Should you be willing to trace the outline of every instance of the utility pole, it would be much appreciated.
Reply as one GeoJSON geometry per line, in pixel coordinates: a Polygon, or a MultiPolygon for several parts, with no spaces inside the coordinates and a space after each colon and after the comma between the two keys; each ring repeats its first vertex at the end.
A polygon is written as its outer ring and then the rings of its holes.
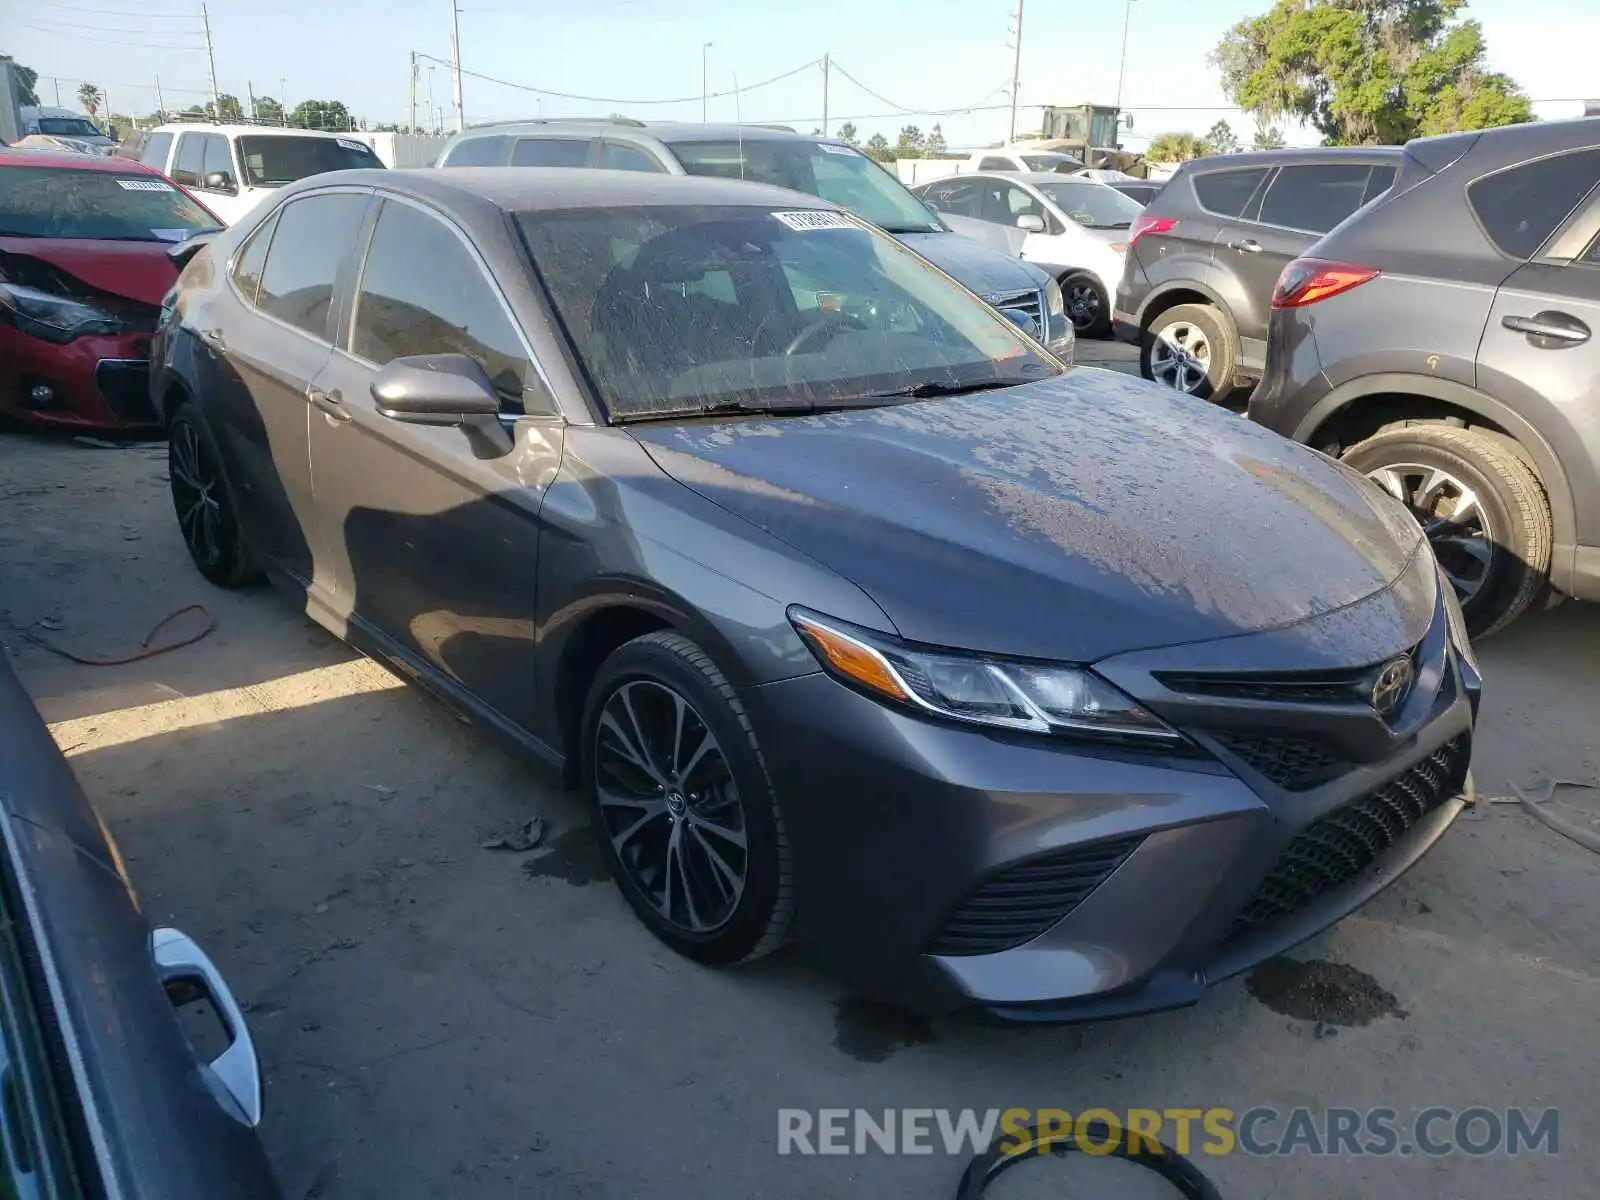
{"type": "Polygon", "coordinates": [[[465,129],[461,65],[461,52],[459,30],[459,8],[455,0],[451,0],[452,16],[453,86],[453,97],[457,132],[461,132],[465,129]]]}
{"type": "Polygon", "coordinates": [[[436,108],[434,97],[434,78],[435,66],[430,63],[428,70],[428,102],[427,111],[429,119],[430,130],[435,133],[442,133],[442,128],[436,124],[435,118],[436,108]]]}
{"type": "Polygon", "coordinates": [[[287,128],[289,108],[287,101],[286,79],[280,76],[280,95],[278,99],[280,107],[280,123],[287,128]]]}
{"type": "Polygon", "coordinates": [[[52,81],[54,86],[56,103],[56,107],[61,107],[60,79],[52,76],[52,81]]]}
{"type": "Polygon", "coordinates": [[[201,3],[202,16],[210,74],[213,105],[213,120],[221,121],[220,104],[220,92],[218,86],[213,47],[206,4],[201,3]]]}
{"type": "Polygon", "coordinates": [[[409,57],[408,86],[408,116],[407,133],[411,132],[415,129],[416,119],[417,85],[418,67],[416,51],[411,51],[409,57]]]}
{"type": "Polygon", "coordinates": [[[253,82],[247,80],[247,93],[249,101],[249,109],[250,119],[253,123],[257,118],[256,100],[253,91],[253,82]]]}
{"type": "Polygon", "coordinates": [[[165,111],[159,76],[155,76],[155,89],[156,111],[161,117],[165,118],[165,111]]]}
{"type": "Polygon", "coordinates": [[[702,125],[708,122],[708,97],[709,93],[708,78],[708,51],[715,44],[711,42],[704,42],[702,48],[702,125]]]}
{"type": "Polygon", "coordinates": [[[1019,90],[1020,84],[1020,63],[1022,43],[1024,0],[1017,0],[1015,15],[1015,28],[1014,63],[1011,81],[1010,115],[1008,143],[1015,141],[1019,90]]]}
{"type": "Polygon", "coordinates": [[[1119,122],[1121,115],[1120,111],[1122,102],[1127,58],[1127,50],[1133,0],[1126,0],[1124,34],[1122,43],[1121,62],[1119,70],[1119,80],[1116,95],[1116,104],[1119,122]]]}
{"type": "Polygon", "coordinates": [[[822,125],[822,133],[824,137],[828,136],[829,130],[829,88],[831,68],[831,53],[825,53],[822,64],[823,70],[822,125]]]}

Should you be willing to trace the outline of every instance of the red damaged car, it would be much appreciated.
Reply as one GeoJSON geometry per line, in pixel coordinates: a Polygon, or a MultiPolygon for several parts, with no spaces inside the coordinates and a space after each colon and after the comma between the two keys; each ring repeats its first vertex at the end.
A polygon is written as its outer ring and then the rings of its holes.
{"type": "Polygon", "coordinates": [[[196,235],[220,230],[223,224],[197,201],[158,172],[131,160],[39,151],[0,149],[0,414],[41,425],[106,430],[136,428],[156,423],[148,395],[150,336],[157,326],[161,302],[178,275],[168,250],[196,235]]]}

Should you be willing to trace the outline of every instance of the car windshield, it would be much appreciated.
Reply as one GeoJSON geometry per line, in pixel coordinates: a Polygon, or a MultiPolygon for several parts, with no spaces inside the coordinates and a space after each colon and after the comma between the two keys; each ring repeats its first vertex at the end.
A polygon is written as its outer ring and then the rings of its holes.
{"type": "Polygon", "coordinates": [[[348,169],[380,168],[384,165],[368,145],[354,139],[275,134],[244,136],[237,139],[247,184],[259,187],[278,187],[315,174],[348,169]]]}
{"type": "Polygon", "coordinates": [[[615,422],[727,411],[796,412],[897,402],[910,397],[1008,386],[1059,373],[1060,367],[1011,324],[891,238],[836,211],[725,207],[648,206],[533,212],[518,217],[539,274],[610,419],[615,422]]]}
{"type": "Polygon", "coordinates": [[[104,134],[88,120],[83,118],[64,118],[42,117],[38,121],[38,132],[45,135],[81,138],[104,138],[104,134]]]}
{"type": "Polygon", "coordinates": [[[864,154],[845,144],[818,141],[747,138],[741,141],[678,142],[669,147],[689,174],[772,184],[816,196],[847,209],[891,233],[936,232],[943,228],[901,183],[864,154]]]}
{"type": "Polygon", "coordinates": [[[1143,210],[1142,205],[1110,186],[1089,180],[1038,183],[1034,185],[1068,217],[1090,229],[1126,229],[1143,210]]]}
{"type": "Polygon", "coordinates": [[[0,235],[84,240],[183,241],[194,234],[221,229],[220,223],[188,195],[164,179],[150,174],[16,166],[0,167],[0,235]]]}
{"type": "Polygon", "coordinates": [[[1020,156],[1030,171],[1046,172],[1078,169],[1081,165],[1078,161],[1066,155],[1051,153],[1039,153],[1035,154],[1024,154],[1020,156]]]}

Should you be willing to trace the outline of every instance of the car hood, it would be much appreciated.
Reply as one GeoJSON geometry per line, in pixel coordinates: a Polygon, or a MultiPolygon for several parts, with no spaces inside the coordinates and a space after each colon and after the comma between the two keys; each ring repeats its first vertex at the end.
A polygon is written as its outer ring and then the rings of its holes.
{"type": "Polygon", "coordinates": [[[982,243],[952,232],[937,232],[898,234],[897,239],[926,258],[979,296],[991,301],[1025,290],[1038,290],[1045,285],[1047,278],[1043,272],[982,243]]]}
{"type": "Polygon", "coordinates": [[[8,255],[34,259],[48,264],[99,291],[157,306],[178,275],[167,253],[173,243],[68,239],[0,237],[0,262],[8,255]]]}
{"type": "Polygon", "coordinates": [[[1121,652],[1280,628],[1341,609],[1388,587],[1404,573],[1423,537],[1405,511],[1347,468],[1224,411],[1129,377],[1079,368],[1058,377],[997,392],[804,417],[633,426],[633,432],[667,474],[861,586],[909,640],[1011,655],[1084,662],[1121,652]]]}

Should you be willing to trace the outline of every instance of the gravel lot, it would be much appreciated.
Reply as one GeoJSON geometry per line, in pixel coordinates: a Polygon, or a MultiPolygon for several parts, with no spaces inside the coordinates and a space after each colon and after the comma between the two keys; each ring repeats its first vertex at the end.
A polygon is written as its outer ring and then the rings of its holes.
{"type": "MultiPolygon", "coordinates": [[[[1592,1112],[1600,1060],[1600,861],[1508,805],[1480,804],[1405,880],[1295,956],[1334,964],[1309,1008],[1297,1007],[1271,975],[1225,984],[1195,1010],[1091,1027],[1016,1030],[907,1019],[855,1002],[789,952],[740,972],[712,973],[675,958],[644,933],[597,866],[575,800],[376,666],[356,657],[269,592],[218,593],[190,568],[170,513],[161,447],[100,448],[9,432],[0,435],[0,636],[120,843],[151,919],[179,925],[209,948],[248,1007],[268,1078],[265,1137],[292,1200],[436,1197],[951,1197],[963,1164],[948,1157],[776,1157],[779,1107],[1229,1106],[1560,1107],[1560,1154],[1505,1157],[1213,1158],[1202,1163],[1228,1197],[1600,1196],[1592,1112]],[[160,616],[199,601],[218,624],[201,644],[126,667],[90,669],[54,657],[21,635],[30,629],[84,654],[125,653],[160,616]],[[537,814],[548,822],[550,852],[539,858],[480,846],[537,814]]],[[[1546,776],[1600,780],[1600,608],[1570,604],[1529,618],[1482,649],[1489,690],[1475,762],[1485,796],[1546,776]]],[[[1134,1195],[1126,1167],[1097,1162],[1074,1195],[1134,1195]]],[[[1047,1162],[1015,1175],[993,1195],[1063,1195],[1047,1162]]],[[[1561,800],[1572,820],[1600,820],[1600,797],[1561,800]]],[[[1127,360],[1121,347],[1088,343],[1079,359],[1127,360]]]]}

